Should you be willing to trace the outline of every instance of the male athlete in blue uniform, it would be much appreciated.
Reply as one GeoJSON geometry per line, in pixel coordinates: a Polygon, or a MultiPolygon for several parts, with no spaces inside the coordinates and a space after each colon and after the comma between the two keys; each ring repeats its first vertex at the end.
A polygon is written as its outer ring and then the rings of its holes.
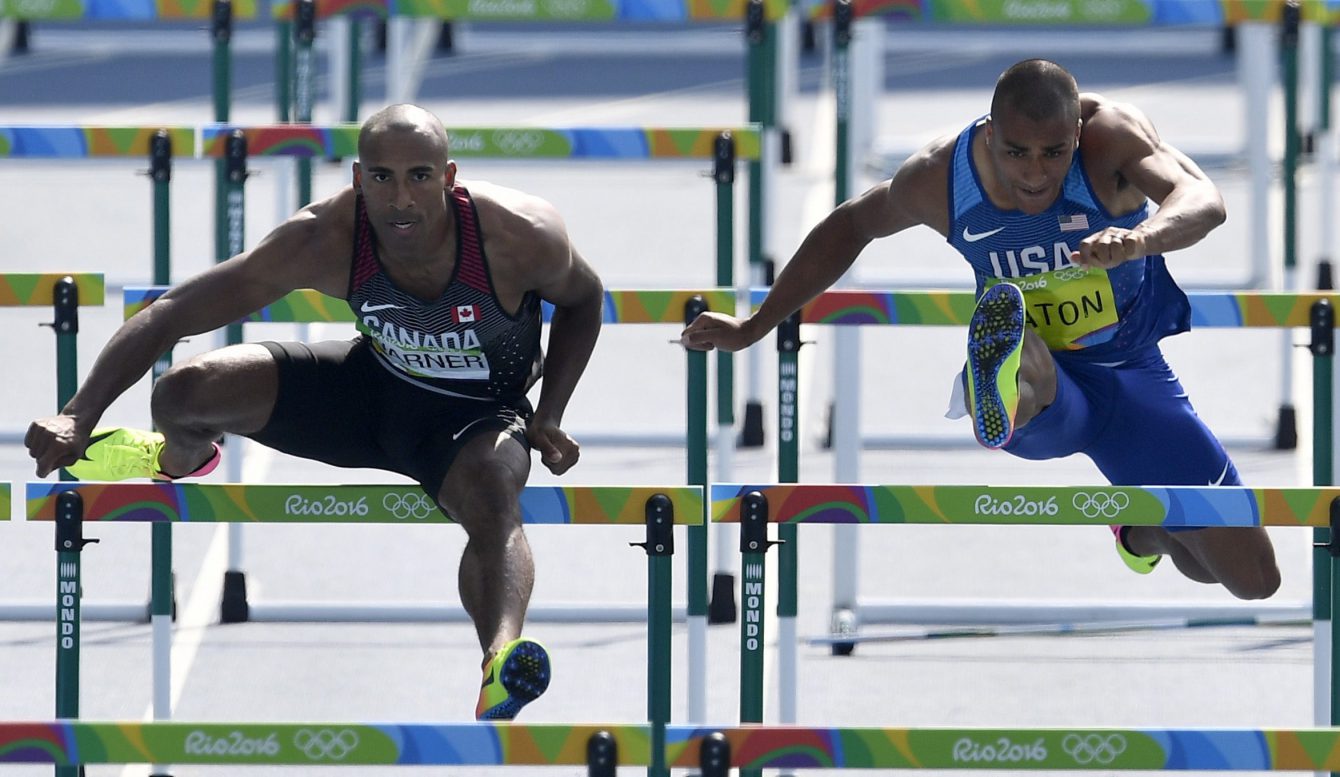
{"type": "Polygon", "coordinates": [[[459,569],[459,593],[484,649],[484,677],[475,712],[479,719],[509,719],[548,686],[551,665],[542,645],[520,636],[534,578],[533,559],[522,529],[519,497],[529,475],[532,446],[552,473],[562,474],[578,461],[579,445],[560,429],[563,413],[597,339],[604,291],[596,274],[570,243],[562,220],[550,204],[530,195],[484,182],[463,183],[449,158],[446,130],[434,115],[416,106],[394,105],[375,114],[361,128],[352,185],[299,211],[255,247],[177,286],[126,323],[112,338],[63,414],[34,421],[25,440],[41,478],[61,466],[83,479],[157,478],[205,474],[217,464],[222,433],[242,434],[284,452],[346,467],[376,467],[411,476],[469,535],[459,569]],[[154,386],[151,411],[160,434],[121,428],[94,429],[109,404],[146,373],[158,356],[184,337],[217,329],[304,287],[348,300],[361,334],[349,342],[241,344],[206,353],[171,368],[154,386]],[[540,352],[540,300],[554,304],[546,358],[540,352]],[[544,380],[533,413],[526,395],[543,366],[544,380]]]}
{"type": "MultiPolygon", "coordinates": [[[[1215,186],[1190,159],[1161,140],[1149,120],[1137,108],[1079,92],[1072,76],[1056,63],[1029,59],[1006,70],[997,81],[989,115],[955,135],[936,140],[906,160],[891,179],[844,203],[813,228],[778,278],[758,312],[746,320],[706,312],[686,328],[681,339],[688,348],[738,350],[753,343],[841,277],[869,241],[923,224],[945,236],[974,268],[980,302],[969,327],[968,362],[960,387],[979,442],[1031,460],[1086,454],[1114,485],[1239,485],[1238,473],[1218,441],[1198,418],[1157,346],[1160,338],[1189,329],[1189,302],[1167,272],[1162,254],[1193,245],[1225,219],[1223,202],[1215,186]]],[[[1192,580],[1221,584],[1241,599],[1269,598],[1280,584],[1269,536],[1260,528],[1212,528],[1172,531],[1157,527],[1114,527],[1118,552],[1131,569],[1148,573],[1163,554],[1192,580]]]]}

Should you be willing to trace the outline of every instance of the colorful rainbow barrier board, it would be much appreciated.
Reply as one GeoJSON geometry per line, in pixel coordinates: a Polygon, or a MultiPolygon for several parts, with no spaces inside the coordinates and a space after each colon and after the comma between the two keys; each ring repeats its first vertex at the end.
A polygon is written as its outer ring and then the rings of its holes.
{"type": "Polygon", "coordinates": [[[54,285],[67,276],[75,282],[78,292],[78,301],[81,306],[94,306],[104,304],[105,290],[104,276],[100,273],[0,273],[0,307],[21,306],[41,306],[54,304],[54,285]]]}
{"type": "MultiPolygon", "coordinates": [[[[736,160],[759,159],[761,142],[758,127],[682,128],[613,127],[541,128],[537,127],[447,127],[452,158],[585,159],[596,160],[667,159],[709,159],[713,157],[716,137],[723,132],[730,132],[734,140],[736,160]]],[[[201,154],[206,157],[218,157],[224,154],[226,137],[239,128],[247,139],[247,156],[296,156],[334,158],[357,158],[358,124],[342,124],[325,126],[301,125],[275,125],[240,127],[214,124],[201,127],[201,154]]]]}
{"type": "MultiPolygon", "coordinates": [[[[968,325],[975,306],[975,297],[971,291],[826,291],[801,309],[801,322],[809,324],[854,325],[968,325]]],[[[1309,327],[1309,309],[1315,302],[1325,299],[1340,310],[1340,294],[1315,292],[1307,293],[1242,291],[1189,293],[1193,328],[1268,327],[1309,327]]],[[[751,306],[756,311],[767,293],[765,289],[752,289],[750,293],[751,306]]]]}
{"type": "MultiPolygon", "coordinates": [[[[0,0],[0,17],[10,17],[34,20],[69,20],[142,21],[199,20],[212,18],[213,0],[0,0]]],[[[250,19],[256,17],[256,0],[231,0],[233,19],[250,19]]]]}
{"type": "MultiPolygon", "coordinates": [[[[1178,25],[1217,26],[1247,22],[1279,22],[1285,0],[1105,0],[1101,2],[1020,2],[1016,0],[852,0],[855,16],[887,16],[907,21],[947,24],[981,24],[1027,26],[1174,26],[1178,25]]],[[[1340,21],[1340,4],[1334,0],[1301,0],[1302,20],[1329,23],[1340,21]]],[[[806,2],[811,18],[831,17],[831,2],[806,2]]]]}
{"type": "MultiPolygon", "coordinates": [[[[239,129],[247,139],[247,156],[287,156],[333,158],[356,158],[359,124],[238,126],[218,124],[195,126],[16,125],[0,124],[0,158],[80,159],[97,158],[144,158],[149,155],[151,138],[160,130],[167,130],[174,159],[211,158],[224,156],[226,136],[239,129]]],[[[618,160],[645,159],[668,160],[713,159],[717,135],[728,131],[735,142],[736,160],[756,160],[760,157],[761,138],[758,126],[738,127],[585,127],[561,128],[503,127],[465,127],[447,128],[453,158],[489,158],[618,160]]]]}
{"type": "MultiPolygon", "coordinates": [[[[698,768],[703,744],[709,737],[723,737],[730,746],[730,767],[745,768],[1021,769],[1034,770],[1167,770],[1340,771],[1340,729],[950,728],[829,728],[762,726],[716,728],[669,726],[666,731],[666,763],[673,767],[698,768]]],[[[169,723],[40,721],[0,723],[0,762],[57,764],[152,763],[244,765],[585,765],[588,740],[602,731],[614,739],[619,766],[646,766],[651,760],[651,729],[645,725],[422,724],[313,722],[309,723],[169,723]]]]}
{"type": "MultiPolygon", "coordinates": [[[[747,0],[315,0],[318,19],[336,15],[375,16],[397,15],[474,21],[675,22],[718,22],[744,19],[747,0]]],[[[766,19],[775,20],[783,17],[789,5],[782,0],[765,0],[764,9],[766,19]]],[[[276,0],[272,4],[272,16],[277,19],[292,19],[293,0],[276,0]]]]}
{"type": "Polygon", "coordinates": [[[12,487],[10,483],[0,483],[0,520],[9,520],[12,509],[11,494],[12,487]]]}
{"type": "MultiPolygon", "coordinates": [[[[684,324],[684,308],[693,296],[702,297],[709,310],[735,311],[735,292],[729,289],[713,288],[696,290],[605,290],[602,319],[605,324],[665,323],[684,324]]],[[[355,318],[347,302],[310,289],[293,292],[248,316],[245,322],[295,323],[354,322],[355,318]]],[[[128,319],[166,292],[170,286],[126,286],[123,295],[123,315],[128,319]]],[[[553,307],[546,302],[543,307],[544,321],[550,321],[553,307]]]]}
{"type": "Polygon", "coordinates": [[[1176,527],[1241,527],[1264,526],[1329,527],[1332,503],[1340,497],[1340,487],[1252,488],[1237,486],[1178,486],[1156,487],[1116,486],[879,485],[825,484],[819,485],[761,485],[715,484],[710,489],[713,522],[739,522],[743,496],[755,491],[767,499],[768,521],[779,523],[1109,525],[1113,524],[1176,527]]]}
{"type": "MultiPolygon", "coordinates": [[[[26,491],[26,514],[29,521],[55,521],[59,494],[75,491],[83,500],[83,521],[127,522],[332,523],[447,523],[451,522],[416,485],[324,485],[29,482],[26,491]]],[[[646,525],[647,500],[660,493],[670,499],[675,525],[701,525],[703,520],[703,488],[698,486],[656,487],[527,486],[520,499],[525,524],[646,525]]]]}
{"type": "Polygon", "coordinates": [[[197,155],[196,128],[188,126],[156,127],[141,126],[3,125],[0,129],[0,158],[17,158],[70,159],[126,157],[145,158],[150,154],[150,142],[157,132],[164,130],[168,133],[173,157],[192,158],[197,155]]]}

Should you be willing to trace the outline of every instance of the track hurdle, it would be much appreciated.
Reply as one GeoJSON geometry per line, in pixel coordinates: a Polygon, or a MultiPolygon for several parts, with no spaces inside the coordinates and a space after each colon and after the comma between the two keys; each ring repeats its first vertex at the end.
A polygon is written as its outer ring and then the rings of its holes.
{"type": "MultiPolygon", "coordinates": [[[[1340,728],[1053,728],[705,727],[669,726],[661,753],[664,764],[694,770],[705,777],[727,777],[731,768],[749,771],[765,769],[966,769],[1152,771],[1335,771],[1340,769],[1340,728]]],[[[649,766],[659,753],[649,727],[623,724],[455,724],[320,722],[292,723],[184,723],[33,721],[0,723],[0,762],[77,765],[143,763],[153,760],[195,765],[284,766],[464,765],[469,766],[586,766],[589,777],[614,777],[618,766],[649,766]]]]}
{"type": "MultiPolygon", "coordinates": [[[[242,560],[241,525],[229,526],[229,563],[224,582],[221,616],[224,623],[251,620],[386,620],[409,621],[464,620],[466,616],[459,608],[409,606],[380,602],[357,607],[346,604],[291,603],[253,604],[248,601],[242,560]]],[[[705,310],[735,310],[735,292],[730,289],[697,290],[606,290],[602,316],[604,324],[687,324],[705,310]]],[[[689,706],[693,721],[704,720],[706,715],[706,631],[709,604],[707,586],[707,529],[705,521],[689,528],[687,615],[689,631],[689,706]]],[[[686,351],[686,422],[687,480],[691,485],[707,486],[707,364],[704,352],[686,351]]],[[[250,322],[353,322],[353,314],[346,303],[310,290],[300,290],[249,316],[250,322]]],[[[645,608],[631,604],[573,607],[531,606],[527,617],[534,622],[565,620],[639,621],[645,608]]],[[[166,291],[165,287],[127,287],[124,296],[126,319],[166,291]]],[[[155,579],[170,578],[170,562],[155,562],[155,579]]],[[[553,309],[545,304],[546,321],[553,309]]]]}
{"type": "MultiPolygon", "coordinates": [[[[659,160],[712,159],[716,201],[716,283],[720,288],[733,286],[733,189],[737,159],[756,165],[765,155],[767,132],[754,125],[734,129],[708,128],[448,128],[455,157],[468,158],[616,160],[638,159],[659,160]]],[[[219,259],[241,252],[245,213],[244,186],[249,155],[348,158],[357,155],[357,125],[277,125],[258,127],[205,127],[202,131],[203,155],[224,158],[229,185],[217,230],[231,241],[219,259]]],[[[734,446],[733,355],[719,352],[716,359],[718,380],[716,452],[718,480],[730,480],[734,446]]],[[[707,609],[703,612],[714,624],[735,620],[734,581],[728,556],[719,553],[707,609]]],[[[592,435],[577,429],[574,433],[589,443],[680,445],[682,437],[657,435],[608,433],[592,435]]],[[[241,480],[239,457],[230,457],[228,479],[241,480]]],[[[227,343],[242,342],[241,327],[236,325],[228,328],[227,343]]],[[[690,624],[698,614],[691,596],[690,624]]],[[[706,707],[695,711],[693,720],[701,720],[706,707]]],[[[713,305],[711,310],[735,309],[713,305]]],[[[751,232],[756,228],[751,214],[751,232]]],[[[699,626],[690,625],[696,635],[699,626]]]]}
{"type": "MultiPolygon", "coordinates": [[[[1332,483],[1332,362],[1334,350],[1334,313],[1340,294],[1242,291],[1189,293],[1193,328],[1309,328],[1314,372],[1313,408],[1314,434],[1313,480],[1320,486],[1332,483]]],[[[888,291],[842,291],[826,292],[799,311],[797,324],[819,324],[850,328],[865,326],[966,326],[975,307],[972,292],[888,291]]],[[[833,619],[853,627],[860,623],[908,622],[957,624],[976,622],[938,606],[932,607],[910,602],[881,603],[860,601],[856,582],[857,546],[851,528],[835,527],[833,619]]],[[[1164,605],[1125,605],[1105,615],[1102,608],[1085,605],[1000,604],[991,606],[994,622],[1022,623],[1160,619],[1177,615],[1164,605]]],[[[835,430],[859,428],[859,408],[853,408],[845,418],[840,411],[835,430]]],[[[853,459],[859,452],[854,433],[840,437],[853,459]]],[[[1207,609],[1197,612],[1181,611],[1191,617],[1219,617],[1227,614],[1221,610],[1207,609]]],[[[755,308],[765,296],[765,290],[755,290],[751,296],[755,308]]],[[[868,447],[883,447],[878,438],[866,437],[868,447]]],[[[1260,608],[1260,614],[1281,614],[1278,610],[1260,608]]],[[[1289,615],[1297,615],[1300,607],[1290,606],[1289,615]]],[[[1237,606],[1233,611],[1240,617],[1244,611],[1237,606]]]]}
{"type": "MultiPolygon", "coordinates": [[[[106,484],[32,482],[27,485],[27,519],[55,522],[59,605],[56,690],[59,718],[78,718],[80,650],[80,555],[86,543],[84,524],[91,521],[130,522],[433,524],[451,522],[416,485],[191,485],[160,483],[106,484]]],[[[670,713],[670,605],[674,525],[702,526],[704,519],[704,492],[702,486],[646,487],[563,487],[531,486],[524,489],[521,499],[523,524],[647,525],[647,541],[641,544],[648,557],[648,604],[644,611],[648,626],[648,707],[654,741],[659,748],[670,713]]],[[[170,651],[154,634],[154,707],[157,720],[170,718],[170,651]]]]}
{"type": "MultiPolygon", "coordinates": [[[[764,621],[763,614],[766,573],[765,554],[771,544],[768,524],[942,524],[1082,526],[1104,527],[1111,523],[1176,527],[1233,527],[1284,526],[1328,529],[1333,538],[1340,515],[1340,488],[1301,488],[1078,486],[976,486],[827,484],[823,485],[714,485],[711,490],[712,521],[740,522],[745,591],[741,636],[741,723],[758,722],[762,714],[764,621]]],[[[781,694],[794,709],[795,660],[779,659],[781,694]]],[[[1330,584],[1340,577],[1340,544],[1328,540],[1330,584]]],[[[779,582],[782,592],[794,584],[794,572],[781,563],[781,573],[793,578],[779,582]]],[[[795,640],[780,642],[779,651],[795,651],[795,640]]],[[[1326,691],[1329,699],[1340,698],[1333,681],[1326,691]]],[[[1333,671],[1337,656],[1333,646],[1326,658],[1333,671]]],[[[1335,602],[1332,598],[1331,630],[1335,629],[1335,602]]]]}

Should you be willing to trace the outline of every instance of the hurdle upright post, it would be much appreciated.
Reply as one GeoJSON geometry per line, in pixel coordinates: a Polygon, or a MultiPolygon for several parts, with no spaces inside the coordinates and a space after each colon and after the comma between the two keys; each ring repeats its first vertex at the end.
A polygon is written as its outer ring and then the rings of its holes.
{"type": "MultiPolygon", "coordinates": [[[[748,110],[749,121],[761,125],[759,158],[749,161],[749,189],[748,256],[750,272],[749,285],[753,287],[762,286],[770,275],[766,267],[772,260],[768,250],[767,188],[772,179],[770,169],[775,151],[776,125],[774,68],[776,47],[776,23],[767,20],[765,0],[747,0],[745,22],[747,46],[748,110]]],[[[761,447],[764,441],[761,396],[761,365],[756,351],[748,351],[747,356],[748,381],[744,422],[740,440],[744,447],[761,447]]]]}
{"type": "MultiPolygon", "coordinates": [[[[1293,293],[1299,289],[1297,273],[1297,172],[1300,138],[1298,122],[1298,56],[1301,16],[1301,10],[1297,0],[1286,0],[1281,16],[1282,27],[1279,42],[1282,66],[1281,77],[1284,95],[1284,125],[1285,141],[1282,180],[1284,200],[1283,247],[1284,289],[1293,293]]],[[[1282,344],[1281,396],[1275,445],[1276,449],[1291,450],[1297,447],[1296,409],[1293,405],[1292,332],[1286,328],[1281,332],[1282,344]]]]}
{"type": "MultiPolygon", "coordinates": [[[[219,219],[216,248],[216,260],[221,262],[243,251],[245,236],[245,183],[247,176],[247,140],[244,132],[235,129],[226,136],[223,163],[227,185],[222,210],[215,214],[219,219]]],[[[249,619],[245,577],[241,569],[242,533],[240,524],[230,523],[228,527],[228,564],[225,573],[221,603],[221,623],[243,622],[249,619]]],[[[225,447],[231,447],[233,452],[229,457],[229,479],[235,482],[241,481],[240,464],[240,439],[229,434],[225,439],[225,447]]],[[[241,323],[231,323],[225,329],[225,342],[229,345],[241,343],[243,339],[241,323]]]]}
{"type": "MultiPolygon", "coordinates": [[[[687,599],[688,651],[688,716],[691,721],[701,722],[706,720],[706,671],[708,604],[707,580],[708,532],[707,504],[705,499],[702,525],[689,527],[687,531],[689,545],[687,599]]],[[[707,356],[705,352],[686,348],[686,480],[689,485],[700,485],[706,488],[708,481],[707,438],[707,356]]],[[[684,304],[684,321],[686,326],[709,308],[702,296],[694,295],[684,304]]]]}
{"type": "MultiPolygon", "coordinates": [[[[717,192],[716,247],[717,266],[716,279],[719,288],[733,287],[734,241],[733,219],[736,154],[734,138],[730,132],[722,132],[714,142],[714,177],[717,192]]],[[[727,483],[733,468],[733,455],[736,442],[733,435],[734,421],[734,354],[723,350],[717,350],[717,453],[716,480],[727,483]]],[[[734,623],[737,616],[731,542],[734,529],[725,524],[718,524],[715,530],[716,540],[715,564],[707,613],[708,624],[734,623]]],[[[701,710],[690,707],[689,721],[706,721],[705,701],[701,710]]]]}
{"type": "MultiPolygon", "coordinates": [[[[151,525],[151,569],[150,610],[154,660],[153,664],[152,707],[154,720],[171,720],[171,632],[173,616],[173,530],[170,522],[157,522],[151,525]]],[[[157,285],[171,284],[170,233],[170,189],[172,145],[167,130],[159,130],[150,138],[150,175],[153,189],[154,253],[153,282],[157,285]]],[[[151,380],[155,382],[168,370],[172,362],[171,346],[153,363],[151,380]]],[[[156,766],[152,771],[153,777],[163,777],[167,773],[156,766]]]]}
{"type": "Polygon", "coordinates": [[[674,522],[673,504],[664,494],[658,494],[648,499],[646,506],[646,542],[641,544],[648,556],[648,717],[651,726],[652,755],[648,770],[649,777],[669,777],[665,759],[666,727],[669,721],[671,688],[672,570],[670,565],[674,550],[673,526],[674,522]]]}
{"type": "MultiPolygon", "coordinates": [[[[294,42],[294,121],[300,124],[310,124],[312,120],[315,86],[315,60],[314,48],[316,9],[314,0],[298,0],[295,7],[294,42]]],[[[303,207],[312,201],[312,160],[310,156],[303,155],[296,158],[298,207],[303,207]]]]}
{"type": "MultiPolygon", "coordinates": [[[[60,719],[77,719],[79,715],[80,677],[80,645],[81,553],[84,545],[98,540],[86,540],[82,535],[83,507],[82,497],[77,492],[68,492],[61,495],[57,501],[55,528],[55,548],[57,556],[57,596],[56,717],[60,719]]],[[[84,771],[82,766],[56,766],[55,777],[82,777],[84,771]]]]}
{"type": "MultiPolygon", "coordinates": [[[[851,328],[840,326],[833,336],[833,396],[828,434],[834,456],[834,481],[839,482],[859,482],[860,422],[860,333],[851,328]]],[[[834,0],[832,73],[835,109],[834,207],[839,206],[851,197],[857,169],[853,159],[852,39],[855,14],[851,0],[834,0]]],[[[832,528],[832,599],[829,630],[834,633],[854,633],[858,628],[858,538],[855,526],[836,525],[832,528]]],[[[831,648],[832,655],[850,655],[855,646],[850,643],[835,643],[831,648]]]]}
{"type": "MultiPolygon", "coordinates": [[[[779,722],[783,724],[795,723],[797,711],[796,677],[797,673],[798,549],[798,532],[795,523],[781,523],[778,528],[778,649],[778,673],[781,678],[779,700],[779,722]]],[[[778,326],[777,336],[778,362],[778,479],[781,483],[798,483],[799,435],[799,385],[800,315],[797,311],[778,326]]]]}
{"type": "MultiPolygon", "coordinates": [[[[766,553],[771,543],[768,538],[769,509],[767,499],[760,492],[750,492],[743,497],[740,511],[742,602],[743,611],[741,620],[740,723],[762,723],[764,706],[764,663],[765,647],[764,610],[766,595],[766,553]]],[[[761,777],[761,769],[739,769],[740,777],[761,777]]]]}
{"type": "MultiPolygon", "coordinates": [[[[1326,486],[1333,484],[1332,451],[1333,439],[1332,414],[1335,315],[1333,307],[1328,300],[1322,299],[1313,303],[1309,311],[1313,376],[1313,485],[1326,486]]],[[[1313,579],[1312,610],[1314,645],[1313,656],[1314,722],[1318,725],[1334,725],[1335,721],[1331,711],[1333,659],[1331,655],[1331,604],[1332,593],[1329,567],[1332,558],[1327,551],[1333,539],[1330,528],[1313,528],[1312,575],[1313,579]]]]}
{"type": "MultiPolygon", "coordinates": [[[[213,43],[213,120],[221,123],[229,121],[230,104],[227,98],[230,79],[230,42],[232,33],[233,17],[231,0],[213,0],[211,18],[211,35],[213,43]]],[[[215,171],[215,235],[216,257],[227,243],[226,220],[225,215],[230,191],[226,159],[216,159],[214,163],[215,171]]],[[[226,256],[217,257],[221,262],[226,256]]]]}
{"type": "MultiPolygon", "coordinates": [[[[54,316],[52,325],[56,338],[57,364],[57,412],[61,412],[77,391],[78,379],[77,348],[79,292],[77,284],[72,276],[64,276],[53,285],[53,310],[54,316]]],[[[62,469],[61,480],[73,479],[62,469]]]]}
{"type": "Polygon", "coordinates": [[[617,740],[607,731],[602,730],[591,735],[587,742],[587,777],[617,777],[618,751],[617,740]]]}

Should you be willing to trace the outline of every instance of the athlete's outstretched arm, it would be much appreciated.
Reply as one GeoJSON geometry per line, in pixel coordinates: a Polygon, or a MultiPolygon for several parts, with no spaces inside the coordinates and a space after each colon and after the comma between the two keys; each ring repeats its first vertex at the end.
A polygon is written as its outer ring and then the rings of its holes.
{"type": "Polygon", "coordinates": [[[933,223],[925,203],[932,201],[943,204],[946,197],[946,173],[933,152],[942,145],[938,142],[909,158],[892,177],[839,206],[812,228],[780,274],[757,312],[744,320],[720,313],[702,313],[681,334],[681,344],[692,349],[737,351],[754,344],[794,312],[828,288],[842,276],[871,241],[919,224],[933,223]]]}
{"type": "Polygon", "coordinates": [[[1139,191],[1160,205],[1156,212],[1132,230],[1110,229],[1088,236],[1072,259],[1086,266],[1111,267],[1126,261],[1186,248],[1200,241],[1226,219],[1225,205],[1218,188],[1194,162],[1179,150],[1163,141],[1146,115],[1134,106],[1110,103],[1094,115],[1083,130],[1085,137],[1094,139],[1111,159],[1116,170],[1139,191]]]}
{"type": "Polygon", "coordinates": [[[33,421],[24,440],[36,463],[39,478],[62,466],[70,465],[82,454],[89,435],[109,405],[148,371],[155,361],[182,338],[206,332],[234,322],[297,288],[317,287],[331,294],[332,289],[320,270],[328,228],[321,226],[319,205],[301,212],[281,225],[255,247],[181,283],[127,321],[114,333],[95,361],[85,381],[58,415],[33,421]]]}

